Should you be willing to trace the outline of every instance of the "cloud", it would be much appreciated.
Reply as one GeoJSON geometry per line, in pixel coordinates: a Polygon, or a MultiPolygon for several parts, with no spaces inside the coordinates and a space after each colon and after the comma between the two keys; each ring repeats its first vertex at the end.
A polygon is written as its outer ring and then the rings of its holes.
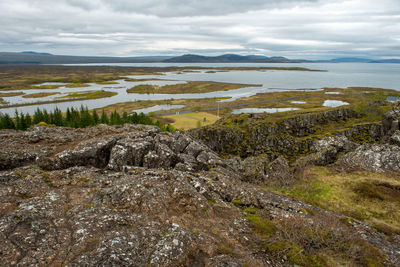
{"type": "Polygon", "coordinates": [[[43,0],[1,0],[0,8],[0,51],[13,51],[35,50],[59,54],[137,56],[144,55],[178,55],[184,53],[201,53],[212,55],[227,53],[251,54],[255,53],[270,56],[285,56],[295,58],[328,58],[336,56],[354,56],[383,57],[400,55],[400,0],[353,0],[349,1],[337,0],[286,0],[282,1],[248,0],[217,1],[203,0],[189,0],[184,2],[176,0],[116,0],[112,1],[100,0],[61,0],[57,1],[43,0]]]}
{"type": "Polygon", "coordinates": [[[102,3],[119,12],[131,12],[149,14],[164,17],[170,17],[177,16],[181,17],[196,16],[225,15],[233,13],[243,13],[249,11],[264,9],[279,8],[290,6],[297,4],[310,3],[318,1],[316,0],[250,0],[252,1],[244,0],[218,1],[212,0],[188,0],[184,1],[178,0],[155,0],[141,1],[119,0],[111,1],[101,0],[102,3]]]}

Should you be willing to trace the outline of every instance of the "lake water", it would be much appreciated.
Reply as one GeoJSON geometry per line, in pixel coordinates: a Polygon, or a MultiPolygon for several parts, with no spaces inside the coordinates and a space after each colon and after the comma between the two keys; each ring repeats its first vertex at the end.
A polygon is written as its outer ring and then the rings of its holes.
{"type": "Polygon", "coordinates": [[[349,103],[343,101],[337,100],[325,100],[322,105],[322,106],[329,107],[337,107],[345,105],[349,105],[349,103]]]}
{"type": "Polygon", "coordinates": [[[244,108],[240,109],[234,109],[232,112],[232,114],[251,113],[273,113],[284,112],[288,111],[299,110],[299,108],[244,108]]]}
{"type": "MultiPolygon", "coordinates": [[[[90,87],[78,88],[62,88],[50,90],[19,90],[28,94],[42,92],[60,92],[61,94],[44,98],[28,99],[20,97],[4,97],[5,101],[12,103],[22,103],[51,100],[58,96],[64,95],[70,92],[94,90],[103,90],[115,92],[119,94],[109,98],[41,105],[38,107],[53,110],[56,106],[64,111],[69,107],[79,108],[83,104],[90,109],[99,108],[116,103],[141,100],[189,99],[229,97],[225,101],[230,101],[240,98],[254,95],[258,93],[288,90],[320,90],[327,87],[338,88],[343,88],[352,86],[386,88],[400,91],[400,64],[362,63],[303,63],[285,64],[275,63],[271,64],[245,63],[212,63],[206,64],[198,63],[194,64],[184,63],[139,63],[131,64],[126,64],[83,64],[87,65],[104,65],[156,67],[178,66],[227,67],[302,67],[327,71],[325,72],[290,71],[273,70],[261,71],[235,71],[208,73],[205,69],[199,72],[189,72],[181,74],[175,73],[166,73],[162,76],[129,76],[133,78],[152,78],[165,79],[169,81],[156,81],[128,82],[121,80],[119,84],[109,85],[90,84],[90,87]],[[158,85],[182,83],[187,81],[209,81],[252,84],[260,84],[262,87],[250,87],[227,91],[220,91],[198,94],[127,94],[125,90],[139,84],[153,84],[158,85]]],[[[25,106],[16,109],[23,112],[32,114],[38,106],[25,106]]],[[[0,109],[0,112],[14,114],[16,108],[0,109]]]]}

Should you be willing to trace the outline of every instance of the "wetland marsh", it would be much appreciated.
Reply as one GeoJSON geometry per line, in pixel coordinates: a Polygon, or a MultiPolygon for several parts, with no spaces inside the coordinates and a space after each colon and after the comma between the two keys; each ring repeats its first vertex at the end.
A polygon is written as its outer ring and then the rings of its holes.
{"type": "MultiPolygon", "coordinates": [[[[218,118],[232,113],[251,112],[278,112],[290,110],[299,112],[310,109],[326,109],[342,105],[353,105],[366,99],[376,98],[375,94],[379,94],[383,97],[399,97],[397,72],[400,66],[393,64],[273,64],[269,67],[264,64],[243,64],[239,66],[235,64],[201,64],[201,66],[182,66],[174,66],[124,66],[32,66],[2,67],[0,85],[0,94],[1,100],[0,112],[12,115],[16,111],[32,114],[37,107],[51,110],[57,107],[64,112],[69,107],[78,108],[83,105],[99,111],[103,109],[108,113],[115,111],[131,113],[135,111],[147,113],[176,121],[184,114],[196,112],[205,112],[218,118]],[[395,90],[382,90],[369,87],[384,87],[395,90]]],[[[197,119],[193,119],[191,127],[198,126],[197,119]]],[[[187,121],[187,117],[179,119],[187,121]]]]}

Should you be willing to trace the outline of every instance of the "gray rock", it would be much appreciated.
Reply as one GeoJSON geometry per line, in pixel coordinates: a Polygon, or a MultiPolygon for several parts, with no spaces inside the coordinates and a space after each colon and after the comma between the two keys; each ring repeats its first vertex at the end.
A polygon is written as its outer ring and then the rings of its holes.
{"type": "Polygon", "coordinates": [[[400,146],[400,130],[396,130],[390,138],[390,144],[400,146]]]}
{"type": "Polygon", "coordinates": [[[359,170],[364,170],[376,172],[400,172],[400,146],[388,145],[366,144],[357,148],[354,152],[350,152],[346,154],[338,160],[337,164],[338,168],[346,171],[359,170]]]}
{"type": "MultiPolygon", "coordinates": [[[[262,218],[273,220],[279,229],[280,224],[290,223],[291,218],[301,219],[309,227],[328,223],[332,220],[341,226],[336,230],[345,230],[356,238],[372,244],[388,258],[389,265],[396,266],[400,263],[399,244],[374,230],[356,221],[349,225],[340,223],[341,216],[271,192],[257,185],[272,182],[283,185],[290,181],[286,177],[290,168],[284,159],[271,157],[255,157],[256,167],[249,158],[244,163],[239,159],[223,160],[207,147],[185,135],[160,133],[155,127],[127,126],[119,127],[100,126],[84,129],[74,129],[51,127],[39,131],[41,135],[50,137],[37,141],[36,137],[29,141],[26,137],[32,129],[24,133],[13,131],[0,131],[0,141],[4,152],[10,153],[17,149],[25,153],[36,154],[39,158],[5,170],[0,170],[0,257],[2,266],[242,266],[289,266],[289,261],[272,258],[263,245],[272,240],[258,234],[242,209],[246,207],[255,207],[262,218]],[[244,182],[243,174],[253,170],[254,175],[261,171],[260,181],[244,182]],[[43,162],[55,164],[45,169],[38,165],[43,162]]],[[[399,146],[391,146],[390,151],[394,153],[399,146]]]]}
{"type": "Polygon", "coordinates": [[[335,136],[333,137],[326,137],[320,140],[316,141],[311,149],[315,154],[313,158],[313,164],[318,165],[327,165],[332,163],[336,161],[340,153],[344,153],[352,151],[358,147],[358,144],[355,143],[348,140],[348,138],[343,136],[335,136]]]}

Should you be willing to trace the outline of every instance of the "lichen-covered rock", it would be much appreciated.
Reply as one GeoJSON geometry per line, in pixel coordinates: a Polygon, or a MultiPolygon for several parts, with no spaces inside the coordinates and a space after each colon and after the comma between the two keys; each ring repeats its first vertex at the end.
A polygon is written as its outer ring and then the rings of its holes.
{"type": "MultiPolygon", "coordinates": [[[[273,256],[267,247],[270,241],[286,231],[281,226],[298,219],[309,227],[333,221],[350,234],[352,239],[372,245],[387,258],[386,265],[395,266],[400,264],[399,245],[376,231],[358,222],[348,225],[340,222],[341,216],[266,190],[255,183],[244,182],[244,168],[240,159],[223,160],[206,146],[181,133],[169,134],[162,133],[154,127],[128,125],[116,127],[102,125],[85,129],[71,129],[58,127],[32,128],[26,132],[0,131],[3,152],[10,153],[16,149],[36,155],[36,159],[21,162],[0,170],[0,266],[269,266],[289,266],[291,259],[273,256]],[[271,237],[261,233],[259,227],[268,227],[272,228],[271,237]],[[256,221],[250,219],[253,211],[257,211],[256,221]],[[54,165],[41,165],[46,162],[54,165]]],[[[283,158],[257,158],[266,183],[269,179],[284,184],[289,166],[283,158]]],[[[249,158],[245,164],[248,172],[254,166],[249,158]]]]}
{"type": "MultiPolygon", "coordinates": [[[[198,139],[203,141],[209,147],[218,153],[234,155],[245,157],[270,153],[284,157],[290,161],[300,155],[309,152],[314,140],[306,138],[302,138],[315,133],[319,127],[334,122],[344,121],[350,118],[356,118],[361,115],[351,109],[342,108],[318,113],[303,114],[281,119],[276,121],[269,121],[269,114],[249,114],[235,115],[219,120],[216,124],[208,126],[190,130],[189,134],[198,139]]],[[[366,129],[359,129],[361,133],[370,128],[366,129]]]]}
{"type": "Polygon", "coordinates": [[[390,138],[389,142],[391,143],[389,144],[400,146],[400,130],[396,130],[390,138]]]}
{"type": "Polygon", "coordinates": [[[400,129],[399,126],[399,122],[398,120],[400,116],[400,107],[398,104],[398,106],[387,112],[385,114],[382,120],[383,130],[385,135],[390,136],[396,131],[400,129]]]}
{"type": "Polygon", "coordinates": [[[354,151],[346,154],[338,160],[337,164],[338,168],[346,171],[357,170],[364,170],[376,172],[400,172],[400,146],[388,145],[366,144],[359,147],[354,151]]]}
{"type": "Polygon", "coordinates": [[[293,175],[287,162],[284,158],[280,157],[273,159],[269,157],[264,155],[249,157],[243,160],[236,158],[228,160],[227,164],[231,166],[239,172],[242,176],[244,181],[246,181],[257,184],[273,186],[285,186],[291,184],[294,180],[293,175]]]}
{"type": "Polygon", "coordinates": [[[336,161],[338,157],[339,153],[344,153],[349,152],[357,148],[359,146],[356,143],[349,141],[347,137],[341,136],[335,136],[333,137],[326,137],[320,140],[316,141],[311,149],[312,152],[315,153],[313,160],[313,164],[318,165],[327,165],[332,163],[336,161]]]}

